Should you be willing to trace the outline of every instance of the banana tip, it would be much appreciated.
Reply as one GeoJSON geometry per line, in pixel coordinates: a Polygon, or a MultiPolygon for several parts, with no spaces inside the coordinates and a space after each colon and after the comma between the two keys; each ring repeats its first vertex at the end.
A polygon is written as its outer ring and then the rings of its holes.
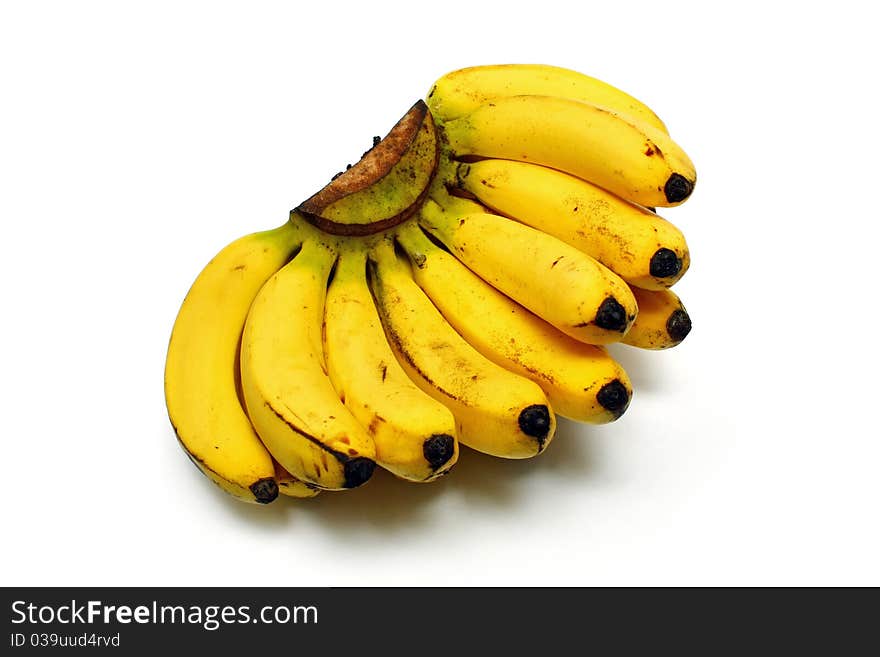
{"type": "Polygon", "coordinates": [[[275,500],[279,494],[279,489],[276,481],[272,478],[262,478],[249,487],[257,502],[263,504],[267,504],[275,500]]]}
{"type": "Polygon", "coordinates": [[[651,275],[658,278],[666,278],[675,276],[681,271],[682,265],[682,261],[675,252],[670,249],[664,247],[657,250],[651,258],[649,266],[649,270],[651,275]]]}
{"type": "Polygon", "coordinates": [[[423,453],[425,458],[434,472],[444,465],[451,459],[455,452],[455,440],[451,435],[445,434],[434,434],[424,441],[423,446],[423,453]]]}
{"type": "Polygon", "coordinates": [[[518,421],[520,429],[527,435],[536,439],[542,448],[547,438],[551,428],[551,418],[549,408],[545,405],[531,405],[522,410],[519,415],[518,421]]]}
{"type": "Polygon", "coordinates": [[[596,398],[600,405],[607,410],[613,413],[615,417],[621,416],[630,403],[631,398],[629,390],[623,384],[620,380],[616,379],[602,386],[597,394],[596,398]]]}
{"type": "Polygon", "coordinates": [[[375,469],[375,462],[365,457],[359,457],[348,460],[345,464],[344,467],[345,488],[354,488],[360,486],[370,479],[375,469]]]}
{"type": "Polygon", "coordinates": [[[682,309],[677,309],[672,313],[667,321],[666,328],[670,337],[678,343],[684,340],[691,330],[692,327],[691,320],[687,312],[682,309]]]}
{"type": "Polygon", "coordinates": [[[678,203],[683,201],[689,197],[693,191],[694,185],[692,181],[677,173],[671,174],[664,187],[664,192],[667,200],[671,203],[678,203]]]}
{"type": "Polygon", "coordinates": [[[603,329],[614,331],[623,331],[627,327],[628,319],[625,308],[613,297],[609,296],[600,305],[596,313],[595,322],[597,326],[603,329]]]}

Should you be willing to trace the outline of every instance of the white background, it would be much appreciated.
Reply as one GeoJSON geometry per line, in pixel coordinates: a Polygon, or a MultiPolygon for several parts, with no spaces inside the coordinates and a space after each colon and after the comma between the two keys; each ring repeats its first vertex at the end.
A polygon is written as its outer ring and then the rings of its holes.
{"type": "Polygon", "coordinates": [[[704,4],[551,2],[377,3],[5,2],[0,11],[0,218],[2,222],[2,550],[0,582],[6,585],[320,585],[879,584],[878,484],[876,267],[878,243],[878,119],[873,22],[845,2],[704,4]],[[687,233],[694,264],[678,288],[692,316],[695,330],[681,347],[665,353],[618,351],[637,389],[631,408],[618,423],[593,429],[565,423],[549,452],[533,461],[508,463],[466,451],[452,475],[429,487],[401,483],[382,473],[358,491],[260,507],[237,503],[198,474],[176,443],[164,409],[162,378],[168,335],[181,300],[198,271],[224,244],[245,233],[282,224],[292,207],[368,147],[444,72],[470,64],[540,61],[574,68],[621,86],[654,107],[697,164],[700,184],[687,205],[663,213],[687,233]]]}

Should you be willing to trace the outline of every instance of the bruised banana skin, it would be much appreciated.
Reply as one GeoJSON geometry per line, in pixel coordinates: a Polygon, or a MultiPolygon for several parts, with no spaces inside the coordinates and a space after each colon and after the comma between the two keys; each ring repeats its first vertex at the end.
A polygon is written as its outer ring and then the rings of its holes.
{"type": "Polygon", "coordinates": [[[690,266],[689,250],[682,232],[657,214],[622,199],[592,184],[556,170],[532,164],[507,160],[489,159],[458,165],[456,180],[458,187],[475,196],[479,202],[496,211],[558,238],[595,258],[631,285],[647,289],[666,289],[680,280],[690,266]]]}
{"type": "Polygon", "coordinates": [[[413,481],[431,481],[446,473],[458,459],[458,444],[454,417],[447,408],[426,394],[413,383],[398,363],[386,339],[368,284],[366,273],[366,250],[358,244],[351,248],[343,249],[327,294],[324,339],[329,376],[338,394],[352,414],[367,430],[376,445],[376,462],[399,477],[413,481]]]}
{"type": "Polygon", "coordinates": [[[541,453],[554,437],[556,426],[555,416],[542,390],[533,382],[508,371],[485,358],[455,332],[413,280],[409,263],[398,258],[391,242],[382,242],[371,254],[371,282],[379,313],[389,342],[402,367],[419,388],[451,410],[457,422],[459,441],[474,449],[491,455],[508,458],[528,458],[541,453]]]}
{"type": "Polygon", "coordinates": [[[452,209],[448,211],[429,199],[420,212],[420,223],[470,269],[484,280],[561,331],[580,341],[591,344],[605,344],[621,341],[637,314],[637,305],[630,288],[615,273],[586,254],[556,238],[507,218],[487,213],[460,214],[452,209]]]}
{"type": "Polygon", "coordinates": [[[182,447],[201,471],[227,492],[245,501],[267,503],[275,499],[279,493],[272,458],[260,441],[242,407],[237,391],[238,351],[240,338],[251,303],[266,280],[281,268],[299,244],[299,236],[289,223],[276,229],[248,235],[228,245],[202,270],[186,296],[176,319],[168,347],[165,372],[165,397],[170,419],[182,447]]]}
{"type": "Polygon", "coordinates": [[[671,348],[681,343],[691,330],[691,320],[684,306],[678,296],[670,290],[655,291],[632,288],[639,305],[639,314],[623,342],[628,345],[644,349],[657,350],[671,348]]]}
{"type": "Polygon", "coordinates": [[[543,389],[556,413],[574,420],[596,424],[613,421],[622,415],[631,400],[632,386],[623,368],[601,347],[586,344],[570,338],[514,302],[475,275],[455,258],[432,243],[418,227],[409,225],[401,228],[397,238],[409,256],[415,280],[456,331],[485,356],[502,367],[533,380],[543,389]]]}
{"type": "Polygon", "coordinates": [[[274,458],[297,479],[322,489],[337,490],[355,487],[367,482],[375,467],[375,446],[365,430],[341,403],[326,372],[321,336],[327,280],[336,258],[335,251],[318,237],[305,238],[299,253],[263,286],[253,303],[243,332],[241,352],[241,380],[248,413],[258,434],[274,458]]]}
{"type": "Polygon", "coordinates": [[[443,129],[451,152],[457,158],[473,156],[531,162],[560,170],[597,185],[622,198],[647,207],[667,207],[681,204],[690,196],[696,181],[696,170],[687,155],[668,135],[648,125],[628,121],[626,117],[605,108],[570,99],[547,96],[515,96],[496,99],[459,118],[443,123],[443,129]]]}
{"type": "Polygon", "coordinates": [[[553,66],[536,64],[508,64],[470,67],[448,73],[435,82],[428,95],[428,104],[435,116],[446,121],[468,114],[487,102],[500,98],[523,95],[537,95],[561,97],[585,102],[604,107],[667,133],[666,126],[647,105],[613,86],[595,78],[567,69],[553,66]]]}

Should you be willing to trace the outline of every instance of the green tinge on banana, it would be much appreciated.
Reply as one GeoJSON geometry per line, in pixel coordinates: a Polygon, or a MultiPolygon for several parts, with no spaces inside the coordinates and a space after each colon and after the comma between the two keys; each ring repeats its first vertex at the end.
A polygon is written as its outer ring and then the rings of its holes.
{"type": "Polygon", "coordinates": [[[409,218],[425,194],[437,166],[439,152],[433,118],[424,101],[418,101],[391,130],[388,135],[367,152],[359,162],[337,176],[324,188],[298,206],[295,212],[325,232],[345,236],[360,236],[372,234],[392,228],[409,218]]]}

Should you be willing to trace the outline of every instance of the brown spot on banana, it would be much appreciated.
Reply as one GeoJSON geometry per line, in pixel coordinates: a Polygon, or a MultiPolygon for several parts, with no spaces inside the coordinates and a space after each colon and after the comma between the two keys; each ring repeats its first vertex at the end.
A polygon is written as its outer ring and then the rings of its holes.
{"type": "Polygon", "coordinates": [[[386,419],[375,413],[367,428],[368,432],[372,437],[376,432],[380,423],[388,421],[386,419]]]}

